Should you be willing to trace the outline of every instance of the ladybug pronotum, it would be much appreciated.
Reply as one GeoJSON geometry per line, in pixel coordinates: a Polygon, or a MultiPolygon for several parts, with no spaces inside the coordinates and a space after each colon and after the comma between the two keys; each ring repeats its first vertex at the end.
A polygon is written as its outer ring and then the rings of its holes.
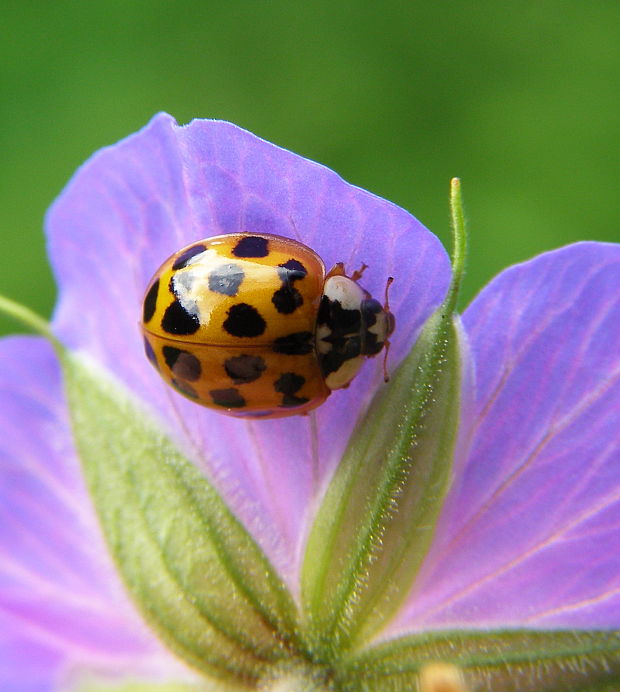
{"type": "Polygon", "coordinates": [[[311,249],[296,240],[268,234],[237,233],[217,236],[193,243],[167,259],[150,281],[144,300],[142,326],[146,355],[165,381],[182,394],[197,403],[237,417],[274,418],[306,413],[323,403],[332,390],[346,387],[357,373],[365,359],[381,352],[394,328],[394,316],[356,282],[362,272],[347,277],[342,263],[336,264],[327,274],[321,258],[311,249]]]}

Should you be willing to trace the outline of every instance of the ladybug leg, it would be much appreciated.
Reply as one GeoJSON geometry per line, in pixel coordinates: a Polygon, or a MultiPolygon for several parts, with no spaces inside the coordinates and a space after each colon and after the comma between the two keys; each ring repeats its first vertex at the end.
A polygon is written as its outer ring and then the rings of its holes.
{"type": "Polygon", "coordinates": [[[346,276],[346,273],[343,262],[339,262],[333,266],[326,275],[325,280],[334,276],[346,276]]]}
{"type": "MultiPolygon", "coordinates": [[[[327,279],[333,276],[347,276],[347,274],[343,262],[337,262],[327,274],[325,278],[327,279]]],[[[362,276],[364,272],[368,267],[364,262],[360,268],[360,269],[354,271],[350,277],[346,277],[354,281],[359,280],[362,276]]]]}
{"type": "Polygon", "coordinates": [[[389,300],[388,295],[389,289],[394,280],[394,278],[390,276],[387,280],[386,283],[384,299],[384,310],[389,313],[389,300]]]}
{"type": "Polygon", "coordinates": [[[350,278],[354,281],[358,281],[362,277],[364,272],[368,267],[367,263],[362,263],[361,267],[353,272],[350,278]]]}

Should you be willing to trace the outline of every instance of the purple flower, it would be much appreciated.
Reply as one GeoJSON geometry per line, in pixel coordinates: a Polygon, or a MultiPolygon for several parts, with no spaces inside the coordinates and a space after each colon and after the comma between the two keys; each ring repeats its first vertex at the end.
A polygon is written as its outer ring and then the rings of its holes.
{"type": "Polygon", "coordinates": [[[205,673],[238,685],[297,684],[320,668],[324,689],[409,689],[435,660],[456,667],[451,689],[519,690],[596,689],[620,674],[620,246],[581,242],[504,271],[472,302],[456,332],[428,321],[440,307],[450,284],[450,261],[435,237],[402,209],[342,181],[335,173],[219,121],[195,121],[183,129],[161,114],[139,133],[97,154],[80,169],[51,210],[47,220],[50,254],[61,291],[52,329],[71,355],[59,357],[41,337],[10,337],[0,344],[0,666],[0,690],[49,690],[87,684],[119,685],[128,680],[203,686],[205,673]],[[381,297],[387,276],[395,277],[389,301],[398,321],[388,361],[394,382],[384,387],[380,358],[368,362],[348,390],[336,391],[312,416],[263,421],[242,421],[222,416],[186,400],[164,385],[145,358],[138,321],[146,282],[164,259],[183,246],[206,236],[237,231],[268,232],[302,239],[330,265],[342,260],[350,270],[368,263],[361,285],[381,297]],[[107,551],[80,467],[80,457],[115,562],[107,551]],[[153,450],[143,454],[131,445],[152,430],[153,450]],[[175,453],[195,463],[199,474],[173,460],[175,453]],[[191,494],[206,477],[223,501],[209,487],[191,494]],[[123,412],[127,427],[109,431],[123,412]],[[68,383],[63,392],[61,363],[68,383]]]}

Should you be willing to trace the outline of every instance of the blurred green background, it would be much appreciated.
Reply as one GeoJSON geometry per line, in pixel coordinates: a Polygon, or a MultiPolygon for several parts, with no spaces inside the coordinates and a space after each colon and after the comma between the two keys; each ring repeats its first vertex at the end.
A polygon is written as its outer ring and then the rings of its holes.
{"type": "MultiPolygon", "coordinates": [[[[46,262],[42,223],[44,212],[79,164],[98,148],[113,142],[143,126],[156,111],[167,110],[182,124],[196,116],[228,119],[278,144],[330,166],[348,180],[408,208],[444,240],[448,240],[447,192],[450,176],[462,176],[471,235],[470,254],[463,303],[504,266],[581,238],[619,241],[617,188],[620,176],[620,2],[606,2],[382,2],[363,7],[360,2],[212,1],[133,0],[28,2],[4,0],[0,23],[0,151],[2,156],[0,195],[0,291],[49,316],[55,299],[53,279],[46,262]]],[[[0,331],[16,330],[16,325],[0,318],[0,331]]]]}

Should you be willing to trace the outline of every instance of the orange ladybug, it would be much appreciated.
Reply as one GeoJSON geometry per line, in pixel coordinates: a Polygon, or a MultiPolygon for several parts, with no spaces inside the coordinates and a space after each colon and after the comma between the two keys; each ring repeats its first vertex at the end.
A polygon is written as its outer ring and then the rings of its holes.
{"type": "Polygon", "coordinates": [[[366,358],[378,354],[386,345],[396,323],[391,312],[358,285],[359,272],[347,277],[341,262],[327,273],[320,257],[306,245],[294,240],[270,234],[237,233],[206,238],[182,249],[165,261],[150,282],[144,297],[142,327],[146,355],[166,382],[194,402],[233,416],[253,418],[274,418],[306,413],[323,403],[334,389],[345,388],[355,376],[366,358]]]}

